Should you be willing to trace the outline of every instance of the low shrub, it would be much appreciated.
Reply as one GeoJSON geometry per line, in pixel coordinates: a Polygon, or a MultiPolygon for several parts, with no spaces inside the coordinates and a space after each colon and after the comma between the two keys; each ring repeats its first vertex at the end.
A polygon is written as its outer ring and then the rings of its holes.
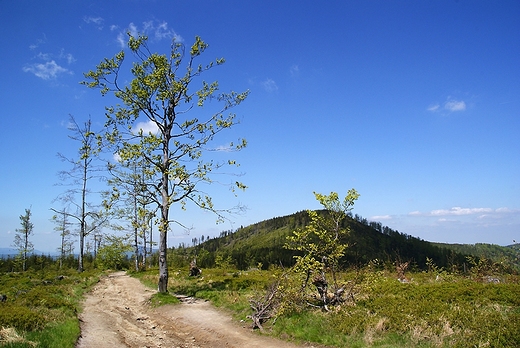
{"type": "Polygon", "coordinates": [[[28,331],[35,330],[43,328],[46,322],[46,318],[42,314],[36,310],[23,306],[15,304],[5,304],[1,306],[0,317],[0,327],[10,327],[15,328],[18,330],[28,331]]]}
{"type": "Polygon", "coordinates": [[[39,286],[32,289],[22,296],[20,297],[26,305],[32,307],[44,307],[50,309],[55,309],[65,307],[65,308],[74,309],[74,305],[71,303],[70,299],[66,299],[61,288],[57,286],[39,286]]]}

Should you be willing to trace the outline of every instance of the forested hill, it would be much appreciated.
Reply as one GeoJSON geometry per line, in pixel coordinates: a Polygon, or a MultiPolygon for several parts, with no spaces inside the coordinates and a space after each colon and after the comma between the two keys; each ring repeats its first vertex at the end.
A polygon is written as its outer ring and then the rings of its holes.
{"type": "MultiPolygon", "coordinates": [[[[245,269],[256,266],[260,263],[265,267],[271,264],[288,266],[292,265],[294,252],[287,250],[283,248],[287,236],[295,230],[304,226],[310,221],[306,210],[287,216],[274,218],[232,231],[226,231],[221,233],[220,237],[209,239],[195,247],[198,256],[197,261],[201,267],[208,267],[213,266],[218,254],[219,259],[230,259],[240,269],[245,269]]],[[[466,258],[463,254],[399,232],[376,222],[369,222],[357,215],[346,217],[343,223],[351,228],[351,233],[344,242],[350,244],[343,262],[344,265],[364,265],[372,260],[378,259],[385,262],[410,261],[422,270],[426,265],[426,257],[430,258],[438,267],[450,267],[455,264],[462,265],[466,258]]],[[[320,214],[326,214],[326,211],[319,211],[320,214]]]]}
{"type": "Polygon", "coordinates": [[[520,244],[518,243],[507,246],[501,246],[493,244],[480,243],[472,244],[455,244],[433,243],[435,245],[441,248],[446,248],[462,254],[472,255],[480,258],[484,258],[499,263],[505,263],[511,266],[516,270],[520,270],[520,244]]]}

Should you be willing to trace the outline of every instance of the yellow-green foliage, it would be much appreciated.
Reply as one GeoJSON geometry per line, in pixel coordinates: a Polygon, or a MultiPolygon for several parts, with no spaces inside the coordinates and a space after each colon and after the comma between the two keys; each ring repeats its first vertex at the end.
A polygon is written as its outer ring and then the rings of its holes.
{"type": "Polygon", "coordinates": [[[8,273],[0,274],[0,293],[7,294],[7,301],[0,304],[0,327],[15,329],[19,333],[26,332],[29,340],[39,343],[39,347],[61,347],[63,342],[68,342],[65,346],[69,347],[76,341],[79,334],[79,325],[77,317],[78,306],[84,292],[99,279],[96,275],[87,272],[79,273],[74,270],[59,270],[51,269],[46,271],[29,271],[21,273],[8,273]]]}
{"type": "Polygon", "coordinates": [[[20,305],[10,303],[1,305],[0,318],[0,327],[10,327],[26,331],[41,329],[45,325],[46,319],[39,311],[35,309],[31,309],[20,305]]]}

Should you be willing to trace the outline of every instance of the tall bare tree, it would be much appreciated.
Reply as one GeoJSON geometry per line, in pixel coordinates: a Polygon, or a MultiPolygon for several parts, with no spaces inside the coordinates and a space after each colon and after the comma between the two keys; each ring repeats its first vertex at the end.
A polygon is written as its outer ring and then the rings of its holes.
{"type": "MultiPolygon", "coordinates": [[[[69,206],[75,211],[71,213],[65,212],[66,215],[77,221],[79,228],[78,234],[79,238],[79,258],[78,269],[81,273],[84,269],[84,264],[85,238],[92,232],[100,228],[106,220],[101,213],[97,205],[89,201],[89,195],[94,193],[89,186],[93,180],[101,178],[102,167],[97,162],[99,154],[101,150],[101,145],[92,129],[92,122],[90,118],[82,125],[78,124],[74,117],[70,115],[70,121],[68,129],[73,133],[68,137],[80,144],[77,158],[69,158],[59,152],[58,156],[64,161],[71,165],[70,169],[58,173],[61,180],[59,185],[64,185],[69,187],[66,191],[61,194],[57,199],[69,206]]],[[[56,213],[61,213],[61,211],[51,208],[56,213]]]]}

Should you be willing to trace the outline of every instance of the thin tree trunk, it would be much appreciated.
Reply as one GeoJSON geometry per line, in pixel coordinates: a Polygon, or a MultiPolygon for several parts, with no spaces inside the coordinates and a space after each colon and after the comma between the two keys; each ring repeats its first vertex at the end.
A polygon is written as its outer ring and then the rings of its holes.
{"type": "MultiPolygon", "coordinates": [[[[169,226],[169,195],[168,190],[169,180],[168,173],[164,173],[162,177],[162,184],[161,191],[162,195],[161,218],[160,226],[159,249],[159,276],[158,291],[161,293],[168,293],[168,278],[167,251],[167,234],[169,226]]],[[[165,151],[165,158],[164,160],[167,164],[168,160],[167,155],[167,151],[165,151]]]]}
{"type": "Polygon", "coordinates": [[[82,191],[81,214],[80,240],[79,264],[78,269],[79,273],[84,271],[84,243],[86,228],[86,195],[87,187],[86,189],[87,183],[87,167],[88,163],[85,157],[83,167],[83,184],[82,191]]]}

